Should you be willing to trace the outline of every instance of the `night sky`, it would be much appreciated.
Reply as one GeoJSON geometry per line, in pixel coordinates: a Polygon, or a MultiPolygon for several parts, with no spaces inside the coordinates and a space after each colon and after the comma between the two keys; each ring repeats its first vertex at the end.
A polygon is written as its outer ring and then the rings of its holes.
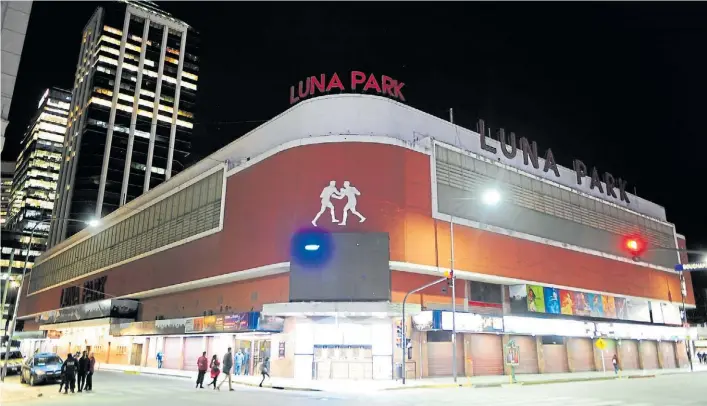
{"type": "MultiPolygon", "coordinates": [[[[474,130],[476,120],[483,117],[494,130],[500,127],[537,141],[541,152],[551,146],[559,163],[570,168],[573,157],[628,180],[630,191],[666,207],[668,219],[685,235],[691,249],[707,248],[707,212],[704,199],[707,101],[707,3],[430,3],[398,2],[392,3],[160,2],[160,7],[192,25],[201,35],[201,63],[195,136],[195,155],[202,157],[288,108],[289,87],[309,75],[356,70],[389,75],[406,83],[403,90],[407,103],[426,112],[446,118],[449,107],[455,109],[455,123],[474,130]]],[[[88,2],[34,2],[14,96],[3,159],[15,159],[21,136],[44,88],[54,85],[71,89],[82,30],[98,3],[88,2]]]]}

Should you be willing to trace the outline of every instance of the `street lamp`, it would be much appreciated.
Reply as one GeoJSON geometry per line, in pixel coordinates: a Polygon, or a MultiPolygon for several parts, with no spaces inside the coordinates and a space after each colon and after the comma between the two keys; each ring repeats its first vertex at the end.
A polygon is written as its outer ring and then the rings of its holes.
{"type": "MultiPolygon", "coordinates": [[[[456,333],[456,287],[454,271],[455,256],[454,243],[454,216],[450,214],[450,231],[451,251],[450,272],[452,295],[452,370],[454,383],[457,383],[457,356],[456,333]]],[[[481,199],[482,203],[488,206],[494,206],[501,201],[501,195],[497,189],[494,188],[490,188],[483,191],[481,195],[481,199]]],[[[456,198],[452,200],[478,200],[472,197],[473,198],[456,198]]]]}
{"type": "Polygon", "coordinates": [[[53,220],[58,220],[71,221],[85,223],[91,227],[95,227],[100,225],[100,220],[92,219],[87,221],[68,218],[53,217],[45,220],[37,221],[31,231],[26,250],[22,276],[19,283],[19,289],[16,296],[12,319],[12,326],[8,335],[8,341],[6,347],[2,372],[0,375],[0,380],[4,382],[11,345],[15,330],[17,314],[26,273],[33,240],[34,234],[39,225],[47,223],[53,220]]]}

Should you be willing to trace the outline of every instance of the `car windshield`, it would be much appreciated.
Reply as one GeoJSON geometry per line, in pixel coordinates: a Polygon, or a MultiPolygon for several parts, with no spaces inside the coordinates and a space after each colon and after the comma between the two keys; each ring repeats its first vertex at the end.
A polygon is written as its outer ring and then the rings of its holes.
{"type": "Polygon", "coordinates": [[[55,356],[37,356],[39,357],[35,357],[35,361],[34,365],[36,366],[40,366],[57,365],[62,363],[61,359],[59,357],[55,356]]]}

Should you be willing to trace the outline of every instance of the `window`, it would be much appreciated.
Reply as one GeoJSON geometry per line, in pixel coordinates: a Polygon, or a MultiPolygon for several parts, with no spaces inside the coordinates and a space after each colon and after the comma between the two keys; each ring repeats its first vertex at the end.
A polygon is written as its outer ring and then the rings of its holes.
{"type": "MultiPolygon", "coordinates": [[[[94,236],[77,243],[68,249],[46,260],[37,266],[31,281],[30,292],[35,292],[61,283],[69,278],[79,277],[168,245],[219,227],[221,213],[223,179],[224,171],[218,171],[136,213],[94,236]],[[72,277],[68,275],[71,270],[72,277]]],[[[152,173],[164,172],[162,168],[152,167],[152,173]]],[[[146,170],[136,162],[132,167],[146,170]]]]}

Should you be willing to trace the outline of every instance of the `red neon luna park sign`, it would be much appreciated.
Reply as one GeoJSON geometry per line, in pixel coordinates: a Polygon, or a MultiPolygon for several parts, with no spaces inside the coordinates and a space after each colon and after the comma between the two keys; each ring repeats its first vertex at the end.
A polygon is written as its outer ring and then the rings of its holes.
{"type": "Polygon", "coordinates": [[[337,73],[335,73],[329,77],[325,74],[307,77],[305,81],[300,81],[296,90],[294,85],[290,87],[290,103],[294,104],[305,98],[330,92],[336,90],[340,92],[350,91],[355,92],[373,92],[400,100],[401,101],[406,101],[401,91],[405,84],[385,75],[380,76],[380,79],[373,74],[368,75],[360,71],[352,71],[349,76],[348,86],[345,86],[337,73]]]}

